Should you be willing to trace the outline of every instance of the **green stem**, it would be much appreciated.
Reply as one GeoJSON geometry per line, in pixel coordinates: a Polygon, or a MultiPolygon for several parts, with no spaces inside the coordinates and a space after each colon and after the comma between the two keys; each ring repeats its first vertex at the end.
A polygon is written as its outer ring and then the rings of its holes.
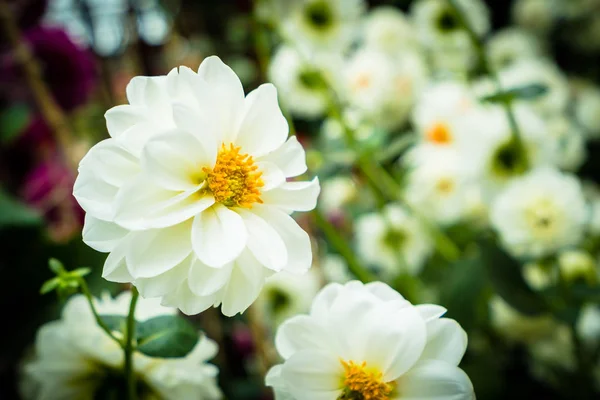
{"type": "Polygon", "coordinates": [[[367,179],[375,193],[380,192],[389,199],[399,202],[416,218],[420,221],[434,241],[436,247],[440,254],[448,261],[456,261],[460,256],[460,251],[452,240],[427,218],[402,198],[402,189],[393,177],[373,158],[361,150],[352,130],[344,121],[336,101],[332,101],[331,114],[342,126],[348,146],[358,155],[358,166],[367,179]]]}
{"type": "Polygon", "coordinates": [[[113,334],[112,330],[105,324],[100,315],[99,315],[95,306],[93,297],[86,282],[83,278],[79,278],[79,284],[82,292],[86,298],[88,302],[93,315],[97,323],[100,327],[102,329],[106,332],[109,337],[119,344],[120,348],[123,346],[123,342],[113,334]]]}
{"type": "MultiPolygon", "coordinates": [[[[502,87],[499,77],[489,61],[485,48],[479,36],[471,26],[457,1],[455,0],[448,0],[448,2],[452,8],[459,22],[467,33],[471,41],[475,47],[480,64],[484,72],[492,78],[496,86],[496,90],[501,93],[502,87]]],[[[503,106],[505,109],[513,137],[520,149],[523,147],[522,142],[522,136],[518,125],[510,102],[503,102],[503,106]]]]}
{"type": "Polygon", "coordinates": [[[128,395],[128,400],[136,400],[137,398],[136,377],[134,369],[133,360],[135,333],[135,309],[139,294],[136,288],[132,286],[132,296],[127,319],[125,335],[124,352],[124,371],[127,383],[128,395]]]}
{"type": "Polygon", "coordinates": [[[330,243],[345,260],[350,270],[358,279],[364,283],[366,283],[377,280],[375,275],[362,265],[345,239],[340,235],[336,229],[322,213],[317,207],[313,212],[313,214],[317,225],[325,235],[330,243]]]}

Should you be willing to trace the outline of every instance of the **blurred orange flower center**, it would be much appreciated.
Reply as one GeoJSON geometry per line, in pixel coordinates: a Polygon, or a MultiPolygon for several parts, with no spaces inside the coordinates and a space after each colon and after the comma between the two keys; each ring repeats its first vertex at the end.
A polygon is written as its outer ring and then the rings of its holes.
{"type": "Polygon", "coordinates": [[[232,144],[228,146],[223,144],[218,154],[214,168],[203,168],[203,172],[207,174],[206,182],[210,191],[214,197],[216,202],[231,207],[238,207],[251,208],[253,203],[262,203],[260,196],[260,188],[264,186],[264,182],[261,177],[263,173],[259,170],[252,157],[247,154],[240,154],[241,147],[237,147],[232,144]]]}
{"type": "Polygon", "coordinates": [[[452,136],[449,128],[446,123],[437,122],[432,125],[429,129],[426,134],[428,140],[434,143],[441,144],[447,144],[452,142],[452,136]]]}

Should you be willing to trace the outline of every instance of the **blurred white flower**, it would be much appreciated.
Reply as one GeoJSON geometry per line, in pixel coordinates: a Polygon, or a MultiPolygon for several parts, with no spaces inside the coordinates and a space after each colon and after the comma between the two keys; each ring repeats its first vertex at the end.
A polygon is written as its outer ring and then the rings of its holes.
{"type": "Polygon", "coordinates": [[[589,219],[587,225],[587,230],[593,235],[600,235],[600,188],[596,183],[592,182],[584,182],[583,188],[586,199],[588,203],[589,211],[589,219]]]}
{"type": "Polygon", "coordinates": [[[320,278],[317,270],[313,268],[306,273],[300,276],[284,272],[272,276],[268,278],[256,304],[264,313],[265,320],[277,326],[286,319],[298,314],[308,312],[313,299],[319,290],[321,286],[320,278]]]}
{"type": "Polygon", "coordinates": [[[600,343],[600,307],[596,304],[588,304],[582,307],[576,326],[576,329],[578,334],[588,346],[594,346],[600,343]]]}
{"type": "Polygon", "coordinates": [[[547,137],[547,127],[544,121],[529,107],[523,105],[513,108],[515,119],[518,125],[523,146],[519,149],[514,139],[511,126],[504,109],[496,107],[491,107],[483,118],[484,123],[479,126],[479,134],[472,137],[465,147],[463,154],[469,154],[465,161],[472,164],[471,168],[480,174],[484,197],[488,201],[496,195],[512,179],[521,175],[526,172],[528,167],[551,165],[553,158],[553,143],[547,137]]]}
{"type": "Polygon", "coordinates": [[[286,40],[295,44],[308,53],[318,52],[343,51],[355,40],[360,22],[366,8],[365,0],[290,0],[287,12],[282,16],[280,21],[286,40]]]}
{"type": "Polygon", "coordinates": [[[585,139],[583,132],[572,120],[563,115],[556,115],[558,116],[548,118],[546,122],[548,127],[548,139],[551,144],[553,156],[552,157],[552,163],[561,169],[571,171],[576,171],[585,161],[587,154],[585,139]]]}
{"type": "Polygon", "coordinates": [[[456,222],[464,216],[465,212],[467,192],[472,181],[473,172],[468,170],[460,155],[456,149],[426,145],[416,146],[404,159],[407,170],[405,192],[406,200],[415,208],[420,210],[425,215],[440,224],[449,225],[456,222]]]}
{"type": "Polygon", "coordinates": [[[499,72],[499,78],[504,88],[507,89],[534,84],[541,84],[547,88],[547,92],[533,100],[519,100],[515,104],[526,103],[532,106],[539,112],[548,116],[552,116],[564,111],[569,101],[569,88],[567,79],[554,63],[548,60],[538,59],[522,59],[499,72]]]}
{"type": "Polygon", "coordinates": [[[551,254],[559,250],[575,245],[582,239],[587,219],[587,210],[580,182],[574,177],[550,168],[540,168],[532,171],[520,178],[515,179],[497,198],[491,208],[491,219],[493,227],[498,231],[502,242],[509,252],[517,256],[539,257],[551,254]]]}
{"type": "Polygon", "coordinates": [[[80,163],[74,194],[86,213],[83,241],[96,250],[110,253],[104,265],[103,276],[110,281],[134,283],[144,297],[162,297],[162,304],[177,307],[187,314],[194,314],[221,303],[223,314],[230,316],[243,311],[256,299],[267,275],[284,270],[301,274],[310,268],[312,257],[309,237],[289,215],[293,211],[314,209],[319,191],[318,179],[308,182],[286,182],[286,178],[297,176],[307,171],[304,150],[295,137],[287,139],[288,125],[278,106],[276,90],[271,84],[262,85],[245,97],[241,83],[233,71],[216,57],[208,57],[201,65],[197,74],[188,68],[173,69],[166,77],[135,77],[126,88],[130,104],[114,107],[106,113],[107,127],[112,137],[95,145],[80,163]]]}
{"type": "Polygon", "coordinates": [[[535,59],[540,57],[544,53],[539,39],[527,31],[519,28],[506,28],[496,33],[486,44],[488,56],[492,65],[498,68],[502,68],[507,67],[516,62],[522,59],[535,59]]]}
{"type": "Polygon", "coordinates": [[[345,69],[345,94],[350,106],[367,119],[373,124],[387,130],[392,130],[404,124],[413,105],[415,96],[424,83],[427,76],[427,69],[424,61],[420,54],[414,51],[406,50],[399,56],[393,57],[381,52],[366,48],[363,48],[355,53],[349,61],[345,69]]]}
{"type": "Polygon", "coordinates": [[[364,43],[366,47],[381,51],[389,55],[395,56],[407,49],[415,49],[419,45],[415,30],[411,23],[403,12],[394,7],[388,6],[380,6],[372,9],[365,19],[364,34],[364,43]]]}
{"type": "MultiPolygon", "coordinates": [[[[458,17],[447,0],[421,0],[414,3],[411,13],[420,39],[428,46],[446,45],[453,46],[462,46],[470,44],[470,39],[462,26],[458,17]]],[[[490,30],[489,12],[485,3],[480,0],[458,0],[457,4],[473,30],[480,36],[484,35],[490,30]]]]}
{"type": "Polygon", "coordinates": [[[326,213],[338,212],[343,211],[343,206],[357,197],[358,193],[356,185],[351,177],[338,175],[327,180],[322,183],[322,188],[318,207],[326,213]]]}
{"type": "MultiPolygon", "coordinates": [[[[93,399],[98,391],[115,389],[122,386],[125,390],[125,379],[122,375],[123,351],[97,324],[84,295],[75,295],[64,306],[61,319],[42,326],[37,335],[34,358],[25,362],[23,369],[23,391],[26,399],[93,399]]],[[[218,399],[222,396],[216,384],[217,368],[206,362],[217,354],[216,343],[201,334],[200,339],[192,351],[183,358],[154,358],[135,352],[133,358],[134,370],[140,382],[142,399],[160,398],[177,400],[218,399]]],[[[102,298],[94,300],[99,314],[123,316],[128,315],[131,292],[123,292],[113,300],[106,292],[102,298]]],[[[143,321],[158,316],[175,314],[175,309],[161,307],[157,300],[139,298],[135,312],[136,321],[143,321]]]]}
{"type": "Polygon", "coordinates": [[[425,142],[434,145],[448,147],[456,147],[465,142],[470,142],[478,135],[482,125],[485,126],[485,120],[481,119],[485,117],[477,100],[468,86],[459,81],[443,81],[430,83],[419,96],[412,113],[412,120],[417,132],[425,142]]]}
{"type": "Polygon", "coordinates": [[[278,89],[278,93],[281,98],[281,102],[287,107],[292,114],[304,118],[317,118],[325,114],[329,106],[330,100],[329,85],[333,86],[329,80],[333,78],[336,67],[336,61],[334,56],[312,56],[310,62],[303,58],[294,48],[287,46],[281,46],[276,51],[269,66],[269,78],[278,89]]]}
{"type": "Polygon", "coordinates": [[[441,317],[447,310],[437,305],[413,305],[381,281],[364,285],[356,280],[343,285],[329,284],[315,298],[309,314],[293,317],[279,327],[275,341],[277,349],[284,360],[283,364],[274,366],[267,375],[266,383],[275,389],[276,399],[310,400],[363,399],[381,400],[410,398],[467,400],[475,398],[470,380],[458,365],[466,349],[467,335],[456,321],[441,317]]]}
{"type": "MultiPolygon", "coordinates": [[[[466,75],[467,71],[472,67],[477,59],[476,53],[470,38],[465,29],[461,26],[460,21],[449,4],[446,0],[422,0],[413,3],[411,13],[418,36],[428,53],[429,58],[436,69],[466,75]]],[[[483,36],[488,32],[490,27],[488,10],[485,4],[479,0],[458,0],[458,5],[470,25],[478,35],[483,36]]]]}
{"type": "Polygon", "coordinates": [[[555,274],[553,270],[549,270],[546,266],[540,263],[536,262],[530,262],[522,266],[522,274],[525,281],[530,287],[537,291],[545,289],[552,285],[555,280],[555,274]]]}
{"type": "Polygon", "coordinates": [[[581,280],[586,282],[590,285],[595,285],[600,277],[600,270],[597,262],[591,254],[586,251],[580,250],[568,250],[560,253],[558,257],[558,261],[561,277],[568,282],[581,280]]]}
{"type": "Polygon", "coordinates": [[[560,0],[517,0],[513,3],[512,14],[512,18],[518,25],[539,35],[544,35],[548,33],[553,26],[556,16],[556,11],[559,4],[560,0]]]}
{"type": "Polygon", "coordinates": [[[433,252],[433,243],[421,221],[407,212],[400,204],[388,204],[381,213],[373,213],[362,215],[356,220],[355,235],[358,254],[368,262],[382,268],[382,272],[389,276],[395,276],[403,272],[413,274],[419,273],[428,257],[433,252]]]}
{"type": "Polygon", "coordinates": [[[336,254],[327,254],[321,259],[320,269],[324,278],[326,282],[345,283],[353,279],[353,276],[350,272],[344,258],[336,254]]]}
{"type": "Polygon", "coordinates": [[[591,139],[596,139],[600,138],[600,88],[592,84],[588,84],[581,88],[578,92],[575,103],[575,117],[577,121],[584,129],[587,137],[591,139]]]}

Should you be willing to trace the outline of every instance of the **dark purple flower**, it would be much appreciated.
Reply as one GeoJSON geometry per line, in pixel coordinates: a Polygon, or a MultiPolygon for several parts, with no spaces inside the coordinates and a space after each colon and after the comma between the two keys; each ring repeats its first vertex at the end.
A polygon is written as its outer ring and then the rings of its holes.
{"type": "Polygon", "coordinates": [[[63,242],[80,233],[83,222],[84,214],[72,194],[75,177],[69,168],[63,164],[60,158],[56,157],[50,160],[41,163],[26,176],[21,193],[24,201],[44,214],[50,236],[56,241],[63,242]]]}
{"type": "Polygon", "coordinates": [[[97,75],[93,55],[87,50],[81,48],[74,43],[62,29],[46,27],[35,27],[24,32],[24,36],[42,67],[43,78],[50,88],[58,104],[65,110],[70,110],[83,103],[88,99],[95,85],[97,75]]]}

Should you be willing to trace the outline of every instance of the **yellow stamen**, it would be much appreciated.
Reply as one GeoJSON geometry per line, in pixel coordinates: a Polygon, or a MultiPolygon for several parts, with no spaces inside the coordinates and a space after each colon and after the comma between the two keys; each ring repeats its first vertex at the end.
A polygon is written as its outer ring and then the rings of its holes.
{"type": "Polygon", "coordinates": [[[395,386],[393,382],[387,383],[383,381],[383,374],[376,369],[367,367],[366,362],[359,364],[349,361],[340,360],[345,372],[343,382],[344,390],[337,400],[355,399],[372,400],[389,400],[392,392],[395,386]]]}
{"type": "Polygon", "coordinates": [[[217,156],[216,165],[211,169],[206,167],[202,170],[206,175],[206,180],[209,190],[214,197],[216,202],[231,207],[238,207],[251,208],[253,203],[262,203],[260,188],[264,186],[264,182],[261,178],[263,173],[258,168],[255,164],[253,158],[247,154],[240,154],[241,147],[237,147],[232,144],[227,147],[224,143],[217,156]]]}
{"type": "Polygon", "coordinates": [[[452,142],[452,137],[451,132],[448,126],[444,123],[439,123],[439,122],[432,125],[428,130],[426,134],[428,140],[435,143],[440,144],[447,144],[452,142]]]}
{"type": "Polygon", "coordinates": [[[440,178],[436,183],[436,189],[442,194],[449,194],[454,191],[454,186],[455,188],[454,182],[452,179],[448,178],[440,178]]]}

